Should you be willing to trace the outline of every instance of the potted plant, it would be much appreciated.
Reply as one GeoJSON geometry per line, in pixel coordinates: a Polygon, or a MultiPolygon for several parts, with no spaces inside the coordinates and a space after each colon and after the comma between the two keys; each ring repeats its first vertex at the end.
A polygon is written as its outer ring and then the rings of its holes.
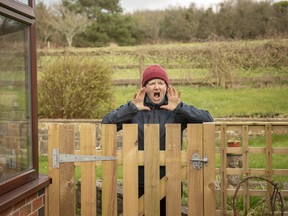
{"type": "Polygon", "coordinates": [[[236,139],[230,139],[226,141],[228,142],[227,143],[228,147],[240,147],[240,140],[236,139]]]}

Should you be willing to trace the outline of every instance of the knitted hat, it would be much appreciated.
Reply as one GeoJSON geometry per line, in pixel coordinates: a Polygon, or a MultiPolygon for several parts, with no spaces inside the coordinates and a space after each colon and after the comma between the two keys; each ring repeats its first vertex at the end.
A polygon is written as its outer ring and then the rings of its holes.
{"type": "Polygon", "coordinates": [[[157,65],[150,65],[152,66],[148,66],[143,72],[142,83],[142,87],[144,87],[147,83],[149,80],[158,78],[164,80],[167,86],[169,86],[169,81],[167,73],[161,66],[157,65]]]}

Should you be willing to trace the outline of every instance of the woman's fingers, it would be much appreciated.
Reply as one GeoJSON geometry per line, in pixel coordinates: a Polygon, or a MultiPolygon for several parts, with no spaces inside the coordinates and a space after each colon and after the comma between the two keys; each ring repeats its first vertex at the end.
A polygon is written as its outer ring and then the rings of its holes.
{"type": "Polygon", "coordinates": [[[137,97],[138,93],[139,92],[135,92],[133,99],[135,99],[137,97]]]}
{"type": "Polygon", "coordinates": [[[171,87],[171,85],[168,89],[168,96],[175,97],[175,96],[178,97],[176,96],[180,97],[180,93],[179,91],[177,96],[177,92],[175,88],[176,87],[171,87]]]}
{"type": "Polygon", "coordinates": [[[143,98],[144,98],[146,91],[144,87],[138,91],[134,94],[134,98],[132,99],[143,98]]]}

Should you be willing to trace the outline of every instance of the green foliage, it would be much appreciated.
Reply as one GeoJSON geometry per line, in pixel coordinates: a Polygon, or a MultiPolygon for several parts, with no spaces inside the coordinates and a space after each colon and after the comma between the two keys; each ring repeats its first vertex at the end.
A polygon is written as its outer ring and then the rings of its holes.
{"type": "Polygon", "coordinates": [[[136,40],[133,36],[133,23],[131,18],[132,17],[118,14],[102,14],[98,16],[97,22],[95,22],[90,26],[89,26],[85,32],[76,36],[74,45],[77,47],[95,47],[95,46],[99,47],[106,46],[112,43],[115,43],[121,46],[128,45],[135,45],[136,40]]]}
{"type": "MultiPolygon", "coordinates": [[[[62,0],[63,6],[77,14],[86,14],[90,22],[94,22],[84,32],[77,34],[73,40],[73,45],[80,47],[100,47],[115,43],[121,46],[130,45],[136,45],[146,43],[163,43],[172,41],[185,42],[198,39],[203,40],[244,39],[252,39],[272,37],[286,37],[288,30],[287,1],[278,2],[273,4],[269,1],[237,0],[223,1],[217,5],[217,10],[210,8],[205,9],[201,8],[196,8],[193,3],[188,7],[171,7],[165,10],[149,11],[137,11],[131,14],[124,14],[121,7],[119,0],[108,0],[104,1],[94,0],[62,0]]],[[[53,44],[60,43],[64,44],[63,38],[58,34],[53,32],[50,20],[56,15],[40,1],[36,10],[37,32],[39,43],[45,44],[50,40],[53,44]]]]}
{"type": "Polygon", "coordinates": [[[66,56],[60,58],[56,61],[48,64],[44,66],[41,82],[39,86],[38,102],[39,108],[39,116],[47,118],[65,118],[69,119],[74,118],[98,118],[104,114],[110,109],[112,98],[111,85],[112,87],[111,77],[112,71],[104,62],[96,61],[88,57],[78,57],[66,56]]]}
{"type": "Polygon", "coordinates": [[[160,23],[167,12],[165,11],[155,10],[157,11],[136,11],[132,16],[131,14],[131,18],[134,24],[133,30],[133,34],[136,40],[139,44],[150,43],[154,43],[159,40],[159,34],[160,30],[159,27],[159,23],[160,23]]]}
{"type": "Polygon", "coordinates": [[[193,32],[195,31],[195,26],[192,24],[194,24],[191,19],[191,16],[189,16],[189,12],[185,9],[173,9],[168,12],[161,23],[160,28],[160,36],[164,38],[176,41],[181,41],[186,42],[191,40],[191,36],[193,36],[193,32]]]}
{"type": "Polygon", "coordinates": [[[102,1],[96,0],[88,0],[90,1],[84,0],[62,0],[64,6],[70,9],[79,13],[85,12],[88,16],[89,17],[95,20],[97,20],[100,15],[104,13],[110,14],[114,13],[118,13],[122,12],[122,9],[120,5],[119,0],[104,0],[106,1],[100,0],[102,1]]]}
{"type": "Polygon", "coordinates": [[[202,14],[199,21],[199,25],[197,29],[197,37],[200,38],[207,38],[213,34],[215,34],[216,29],[215,28],[214,20],[216,15],[213,12],[212,8],[206,10],[206,12],[202,14]]]}
{"type": "Polygon", "coordinates": [[[38,3],[36,9],[35,8],[36,18],[37,16],[36,22],[37,38],[38,44],[41,44],[41,42],[45,44],[47,44],[48,40],[50,40],[54,33],[55,35],[55,31],[53,28],[52,22],[53,15],[52,15],[50,10],[45,6],[43,2],[39,2],[41,3],[38,3]]]}
{"type": "Polygon", "coordinates": [[[94,21],[92,25],[89,26],[86,31],[76,36],[74,45],[77,47],[96,47],[106,46],[112,43],[116,43],[119,45],[131,45],[135,44],[135,40],[132,35],[133,35],[132,26],[133,28],[133,23],[130,16],[128,16],[121,14],[122,10],[118,0],[99,1],[95,0],[88,1],[78,0],[74,1],[70,0],[64,0],[63,2],[65,6],[78,13],[86,13],[90,19],[94,21]]]}

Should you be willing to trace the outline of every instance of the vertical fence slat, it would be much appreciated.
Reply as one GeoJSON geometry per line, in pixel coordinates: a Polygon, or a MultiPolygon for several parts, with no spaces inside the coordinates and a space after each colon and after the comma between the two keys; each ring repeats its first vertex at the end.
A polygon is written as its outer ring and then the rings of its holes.
{"type": "MultiPolygon", "coordinates": [[[[74,164],[72,163],[60,163],[59,167],[60,171],[60,215],[67,215],[71,216],[75,215],[75,173],[74,164]]],[[[72,125],[60,125],[60,154],[74,154],[74,126],[72,125]]]]}
{"type": "Polygon", "coordinates": [[[202,124],[188,124],[187,131],[188,140],[187,155],[187,160],[188,166],[187,164],[188,174],[188,214],[192,216],[197,215],[204,215],[203,206],[204,208],[203,199],[203,169],[197,170],[192,167],[192,161],[191,163],[192,155],[193,153],[197,153],[201,156],[203,155],[202,136],[202,124]]]}
{"type": "Polygon", "coordinates": [[[144,175],[145,179],[144,186],[144,191],[145,197],[144,202],[145,216],[156,216],[160,215],[160,196],[159,185],[160,187],[159,178],[160,178],[159,173],[159,163],[160,165],[159,158],[160,154],[159,145],[159,124],[144,124],[144,134],[145,138],[144,143],[145,148],[144,159],[145,157],[144,164],[144,175]]]}
{"type": "Polygon", "coordinates": [[[59,125],[57,124],[50,124],[48,130],[48,166],[49,176],[52,180],[52,184],[50,185],[49,186],[48,205],[49,211],[48,209],[49,215],[53,215],[57,216],[60,215],[60,187],[59,185],[60,181],[59,169],[53,168],[52,163],[53,165],[52,158],[52,149],[55,148],[59,149],[59,143],[60,139],[59,138],[60,134],[59,125]]]}
{"type": "Polygon", "coordinates": [[[166,175],[168,179],[166,183],[166,215],[169,216],[181,215],[181,130],[180,125],[172,124],[166,124],[166,175]]]}
{"type": "Polygon", "coordinates": [[[204,153],[202,157],[206,155],[208,159],[208,163],[204,168],[204,215],[207,216],[212,216],[216,215],[216,197],[215,178],[216,174],[215,167],[215,124],[205,123],[203,125],[203,145],[204,153]]]}
{"type": "MultiPolygon", "coordinates": [[[[80,162],[81,170],[81,215],[96,215],[96,162],[80,162]]],[[[96,146],[96,126],[93,124],[80,124],[80,153],[83,155],[95,155],[96,153],[95,144],[96,146]]]]}
{"type": "MultiPolygon", "coordinates": [[[[117,214],[117,161],[103,161],[102,166],[102,177],[103,181],[102,188],[102,215],[109,216],[116,216],[117,214]]],[[[102,155],[105,156],[116,156],[116,151],[117,147],[116,138],[117,134],[116,129],[116,125],[110,124],[103,124],[102,127],[102,155]]]]}
{"type": "MultiPolygon", "coordinates": [[[[242,128],[242,152],[243,170],[243,174],[244,176],[248,176],[249,174],[249,159],[248,155],[249,149],[249,140],[248,127],[247,125],[243,125],[242,128]]],[[[246,212],[247,214],[249,207],[250,209],[250,205],[249,188],[249,183],[250,182],[246,181],[243,186],[243,198],[244,212],[246,212]]]]}
{"type": "MultiPolygon", "coordinates": [[[[272,126],[271,124],[267,124],[265,128],[266,142],[266,178],[272,180],[272,144],[272,126]]],[[[267,197],[271,196],[271,195],[273,191],[273,187],[271,184],[267,184],[267,190],[266,194],[267,197]]],[[[267,201],[269,207],[271,207],[269,202],[267,201]]]]}
{"type": "Polygon", "coordinates": [[[138,215],[138,124],[125,124],[123,127],[123,216],[134,216],[138,215]]]}
{"type": "Polygon", "coordinates": [[[267,124],[265,128],[266,142],[266,177],[270,179],[272,175],[272,128],[271,124],[267,124]]]}
{"type": "Polygon", "coordinates": [[[139,75],[140,79],[138,80],[140,81],[139,84],[140,89],[142,87],[142,83],[141,83],[143,75],[142,72],[144,71],[145,67],[145,59],[143,55],[140,55],[139,60],[139,75]]]}
{"type": "Polygon", "coordinates": [[[220,132],[221,158],[221,181],[221,212],[224,216],[226,214],[227,208],[227,190],[226,192],[227,186],[227,168],[226,170],[227,164],[227,151],[226,146],[227,148],[226,141],[226,132],[227,128],[225,124],[221,124],[223,125],[220,125],[220,132]]]}

